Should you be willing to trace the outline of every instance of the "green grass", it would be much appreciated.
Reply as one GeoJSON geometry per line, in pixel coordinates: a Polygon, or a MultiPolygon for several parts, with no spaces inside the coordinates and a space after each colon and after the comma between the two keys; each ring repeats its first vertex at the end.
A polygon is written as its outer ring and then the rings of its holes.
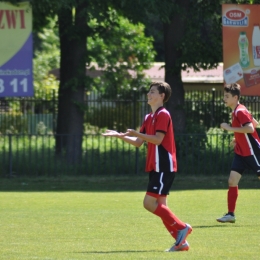
{"type": "Polygon", "coordinates": [[[216,222],[216,218],[226,212],[226,177],[210,178],[185,178],[181,176],[177,178],[168,200],[169,206],[183,221],[190,223],[193,227],[193,233],[187,238],[192,248],[187,252],[164,253],[164,250],[174,242],[162,224],[159,218],[143,209],[142,204],[146,182],[146,177],[126,178],[56,179],[0,179],[0,194],[0,259],[16,260],[21,259],[59,259],[63,260],[86,259],[196,259],[259,259],[260,239],[259,241],[260,219],[259,199],[260,195],[260,182],[255,178],[246,175],[241,181],[241,187],[237,204],[237,222],[233,224],[223,224],[216,222]]]}

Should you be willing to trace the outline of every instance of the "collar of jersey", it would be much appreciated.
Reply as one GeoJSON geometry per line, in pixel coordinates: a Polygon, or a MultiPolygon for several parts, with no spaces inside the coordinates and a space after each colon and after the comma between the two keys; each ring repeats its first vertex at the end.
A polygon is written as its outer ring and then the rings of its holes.
{"type": "Polygon", "coordinates": [[[156,110],[154,114],[151,115],[156,115],[160,110],[164,108],[162,105],[161,107],[160,107],[156,110]]]}

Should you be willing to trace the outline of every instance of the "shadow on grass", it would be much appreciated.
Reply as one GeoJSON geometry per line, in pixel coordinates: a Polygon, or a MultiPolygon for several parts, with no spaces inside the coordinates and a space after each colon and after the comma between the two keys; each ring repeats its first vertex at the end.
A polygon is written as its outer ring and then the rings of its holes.
{"type": "MultiPolygon", "coordinates": [[[[18,177],[6,178],[0,177],[0,192],[40,192],[47,191],[54,192],[71,191],[94,192],[108,192],[141,191],[145,192],[148,181],[148,175],[145,173],[139,176],[135,175],[129,176],[106,176],[84,177],[80,176],[78,177],[50,177],[26,178],[18,177]]],[[[188,176],[177,174],[171,190],[173,192],[185,190],[199,190],[222,189],[227,190],[228,185],[227,180],[228,176],[188,176]]],[[[239,186],[240,189],[260,189],[260,182],[255,175],[245,175],[241,180],[239,186]]]]}
{"type": "MultiPolygon", "coordinates": [[[[229,223],[226,223],[222,224],[211,225],[199,226],[192,226],[193,229],[199,228],[198,229],[204,228],[208,228],[206,229],[211,228],[217,228],[230,227],[231,224],[229,223]]],[[[233,224],[232,227],[240,227],[239,225],[235,225],[232,223],[233,224]]]]}
{"type": "Polygon", "coordinates": [[[125,251],[121,250],[117,250],[119,251],[94,251],[78,252],[74,252],[72,253],[85,254],[109,254],[126,253],[144,253],[157,252],[161,252],[161,250],[123,250],[125,251]]]}

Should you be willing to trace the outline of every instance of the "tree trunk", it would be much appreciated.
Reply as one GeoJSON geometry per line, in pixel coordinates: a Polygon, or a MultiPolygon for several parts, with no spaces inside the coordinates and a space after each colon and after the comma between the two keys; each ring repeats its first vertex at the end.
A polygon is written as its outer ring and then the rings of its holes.
{"type": "MultiPolygon", "coordinates": [[[[180,45],[185,34],[185,15],[181,14],[182,13],[176,11],[171,20],[170,23],[164,23],[164,33],[165,55],[165,81],[170,85],[172,90],[172,94],[170,99],[167,104],[167,107],[172,117],[173,122],[175,130],[175,132],[183,132],[185,129],[185,123],[184,98],[184,90],[182,81],[181,76],[181,63],[178,59],[181,57],[182,53],[180,49],[180,45]]],[[[189,6],[189,0],[179,0],[175,2],[177,2],[183,12],[187,11],[189,6]]]]}
{"type": "Polygon", "coordinates": [[[76,163],[80,161],[82,153],[82,142],[83,130],[84,114],[83,110],[86,73],[86,62],[87,48],[86,41],[87,39],[86,2],[77,6],[74,16],[72,14],[72,9],[63,8],[58,16],[61,54],[60,69],[60,82],[58,104],[58,113],[56,139],[56,154],[59,155],[65,153],[68,163],[76,163]]]}

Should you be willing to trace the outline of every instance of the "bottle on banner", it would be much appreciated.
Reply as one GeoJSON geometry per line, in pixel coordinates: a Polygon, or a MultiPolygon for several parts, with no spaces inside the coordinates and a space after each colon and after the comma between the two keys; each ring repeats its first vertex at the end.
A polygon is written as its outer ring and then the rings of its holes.
{"type": "Polygon", "coordinates": [[[253,32],[252,37],[252,46],[254,65],[256,66],[260,66],[260,31],[259,24],[254,24],[253,32]]]}
{"type": "Polygon", "coordinates": [[[242,68],[245,68],[249,66],[249,62],[248,45],[248,39],[246,34],[247,33],[243,31],[242,33],[241,31],[239,37],[238,42],[240,54],[240,64],[242,68]]]}

